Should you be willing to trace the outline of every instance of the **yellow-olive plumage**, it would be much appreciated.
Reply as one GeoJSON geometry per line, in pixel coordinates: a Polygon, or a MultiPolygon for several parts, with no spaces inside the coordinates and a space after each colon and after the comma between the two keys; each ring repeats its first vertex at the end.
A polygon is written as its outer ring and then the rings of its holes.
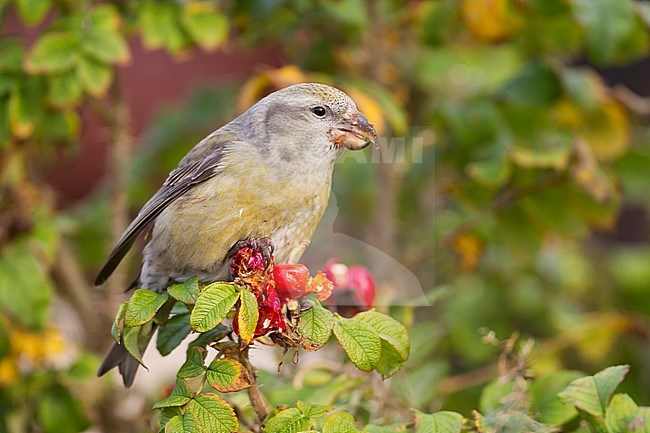
{"type": "MultiPolygon", "coordinates": [[[[307,246],[328,202],[334,164],[344,148],[360,149],[376,139],[375,131],[348,96],[339,90],[323,84],[306,83],[284,88],[265,97],[236,119],[206,137],[185,156],[123,234],[97,277],[96,285],[107,279],[144,229],[151,225],[150,235],[143,252],[143,263],[139,279],[139,287],[161,292],[172,282],[196,276],[204,283],[228,278],[226,256],[231,247],[239,241],[254,238],[269,238],[274,249],[274,257],[277,263],[297,262],[307,246]]],[[[117,342],[108,353],[99,371],[100,375],[118,365],[126,386],[132,384],[139,363],[117,342]]]]}

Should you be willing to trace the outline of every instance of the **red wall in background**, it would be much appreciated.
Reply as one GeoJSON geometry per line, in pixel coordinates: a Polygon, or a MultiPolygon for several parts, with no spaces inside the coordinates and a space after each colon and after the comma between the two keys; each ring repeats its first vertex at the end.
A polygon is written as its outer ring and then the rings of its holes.
{"type": "MultiPolygon", "coordinates": [[[[217,83],[241,77],[245,78],[254,72],[259,70],[262,65],[277,66],[283,64],[278,50],[264,49],[242,55],[226,51],[220,51],[213,53],[197,52],[189,61],[178,61],[173,59],[163,50],[150,51],[143,48],[139,40],[134,38],[130,43],[132,58],[129,65],[120,69],[124,92],[128,102],[130,113],[131,133],[135,138],[144,130],[157,112],[163,107],[175,104],[187,98],[199,87],[207,83],[217,83]]],[[[90,109],[84,108],[81,112],[82,123],[81,146],[79,151],[72,159],[68,156],[63,156],[56,161],[49,177],[53,186],[57,193],[59,205],[65,206],[89,193],[106,172],[108,137],[107,131],[90,109]]]]}
{"type": "MultiPolygon", "coordinates": [[[[224,82],[238,77],[245,78],[265,65],[278,67],[283,63],[279,49],[263,48],[247,53],[237,53],[228,48],[212,53],[197,51],[188,62],[173,59],[163,50],[150,51],[143,48],[137,36],[128,41],[131,49],[131,62],[119,70],[130,111],[131,133],[135,138],[142,132],[160,108],[174,104],[184,100],[203,84],[224,82]]],[[[80,108],[82,130],[78,152],[61,152],[49,171],[48,178],[56,193],[58,206],[66,206],[90,193],[106,172],[108,134],[105,127],[89,108],[80,108]]],[[[18,35],[30,45],[46,26],[47,22],[32,29],[25,28],[14,11],[10,9],[4,19],[2,36],[18,35]]]]}

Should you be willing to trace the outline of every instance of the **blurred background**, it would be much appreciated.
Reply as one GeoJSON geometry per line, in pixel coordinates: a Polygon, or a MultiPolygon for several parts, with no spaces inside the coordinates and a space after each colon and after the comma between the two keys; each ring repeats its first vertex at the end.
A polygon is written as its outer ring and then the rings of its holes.
{"type": "Polygon", "coordinates": [[[592,374],[609,365],[628,363],[632,369],[621,388],[642,405],[650,405],[650,174],[650,2],[626,0],[451,0],[402,2],[389,0],[129,1],[2,0],[0,39],[0,432],[145,432],[158,428],[150,406],[173,381],[174,369],[154,360],[133,390],[124,391],[114,377],[95,378],[95,372],[109,341],[113,316],[140,264],[138,253],[132,254],[104,288],[94,288],[91,281],[120,233],[183,155],[198,141],[273,90],[302,81],[328,82],[348,92],[379,131],[382,145],[359,156],[345,156],[335,170],[332,205],[304,260],[314,272],[330,257],[367,266],[377,279],[377,306],[410,326],[413,353],[402,371],[388,382],[350,371],[336,352],[308,366],[288,366],[276,374],[274,362],[261,378],[272,404],[292,404],[296,399],[343,405],[359,419],[378,424],[409,420],[409,409],[470,411],[481,407],[481,391],[506,371],[498,359],[517,338],[535,340],[526,360],[525,375],[534,377],[570,369],[592,374]]]}

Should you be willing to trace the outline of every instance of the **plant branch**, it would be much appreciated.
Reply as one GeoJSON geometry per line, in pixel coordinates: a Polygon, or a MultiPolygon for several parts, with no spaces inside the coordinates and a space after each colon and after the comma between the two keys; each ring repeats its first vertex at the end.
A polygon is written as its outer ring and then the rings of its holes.
{"type": "MultiPolygon", "coordinates": [[[[109,128],[111,144],[109,158],[109,172],[112,216],[111,233],[112,242],[116,242],[128,224],[127,176],[126,168],[132,148],[132,139],[129,133],[129,109],[122,88],[119,71],[116,71],[114,80],[109,91],[111,110],[103,110],[103,114],[106,118],[109,128]]],[[[107,291],[109,296],[121,294],[126,289],[126,277],[116,272],[108,282],[107,291]]]]}
{"type": "Polygon", "coordinates": [[[260,427],[268,415],[268,411],[263,394],[261,392],[257,383],[257,376],[254,368],[250,362],[249,355],[249,346],[247,346],[239,352],[239,360],[248,372],[253,382],[253,383],[247,390],[249,399],[258,419],[258,426],[260,427]]]}
{"type": "Polygon", "coordinates": [[[102,343],[98,336],[101,328],[96,311],[95,300],[93,295],[88,289],[89,285],[78,263],[72,250],[65,239],[61,243],[56,265],[54,268],[54,277],[62,283],[58,285],[74,306],[83,324],[84,338],[87,344],[95,349],[99,349],[102,343]]]}
{"type": "Polygon", "coordinates": [[[246,428],[252,431],[257,431],[258,427],[249,422],[249,421],[238,405],[233,404],[231,405],[240,424],[244,425],[246,428]]]}

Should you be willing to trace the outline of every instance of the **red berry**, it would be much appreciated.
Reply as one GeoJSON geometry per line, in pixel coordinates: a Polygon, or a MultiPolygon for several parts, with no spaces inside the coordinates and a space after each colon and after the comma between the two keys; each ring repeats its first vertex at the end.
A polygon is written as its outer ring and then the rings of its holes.
{"type": "Polygon", "coordinates": [[[322,270],[325,274],[329,280],[333,282],[336,288],[345,288],[347,284],[348,278],[348,266],[339,262],[336,258],[332,258],[327,261],[322,270]]]}
{"type": "Polygon", "coordinates": [[[270,287],[267,288],[266,299],[261,302],[259,306],[259,318],[255,332],[255,336],[261,336],[275,330],[279,330],[286,331],[286,327],[282,313],[282,304],[283,304],[274,288],[270,287]]]}
{"type": "Polygon", "coordinates": [[[358,298],[364,307],[369,308],[373,305],[376,293],[376,287],[374,279],[368,269],[362,266],[354,265],[349,267],[347,286],[355,291],[358,298]]]}
{"type": "Polygon", "coordinates": [[[285,264],[281,265],[275,265],[273,271],[273,275],[278,293],[283,299],[298,298],[302,296],[306,293],[306,289],[310,279],[310,274],[308,268],[302,264],[285,264]]]}
{"type": "Polygon", "coordinates": [[[254,248],[251,246],[247,246],[238,250],[234,257],[230,267],[231,275],[241,277],[249,276],[251,273],[262,274],[266,271],[269,266],[267,260],[262,252],[261,248],[254,248]]]}

